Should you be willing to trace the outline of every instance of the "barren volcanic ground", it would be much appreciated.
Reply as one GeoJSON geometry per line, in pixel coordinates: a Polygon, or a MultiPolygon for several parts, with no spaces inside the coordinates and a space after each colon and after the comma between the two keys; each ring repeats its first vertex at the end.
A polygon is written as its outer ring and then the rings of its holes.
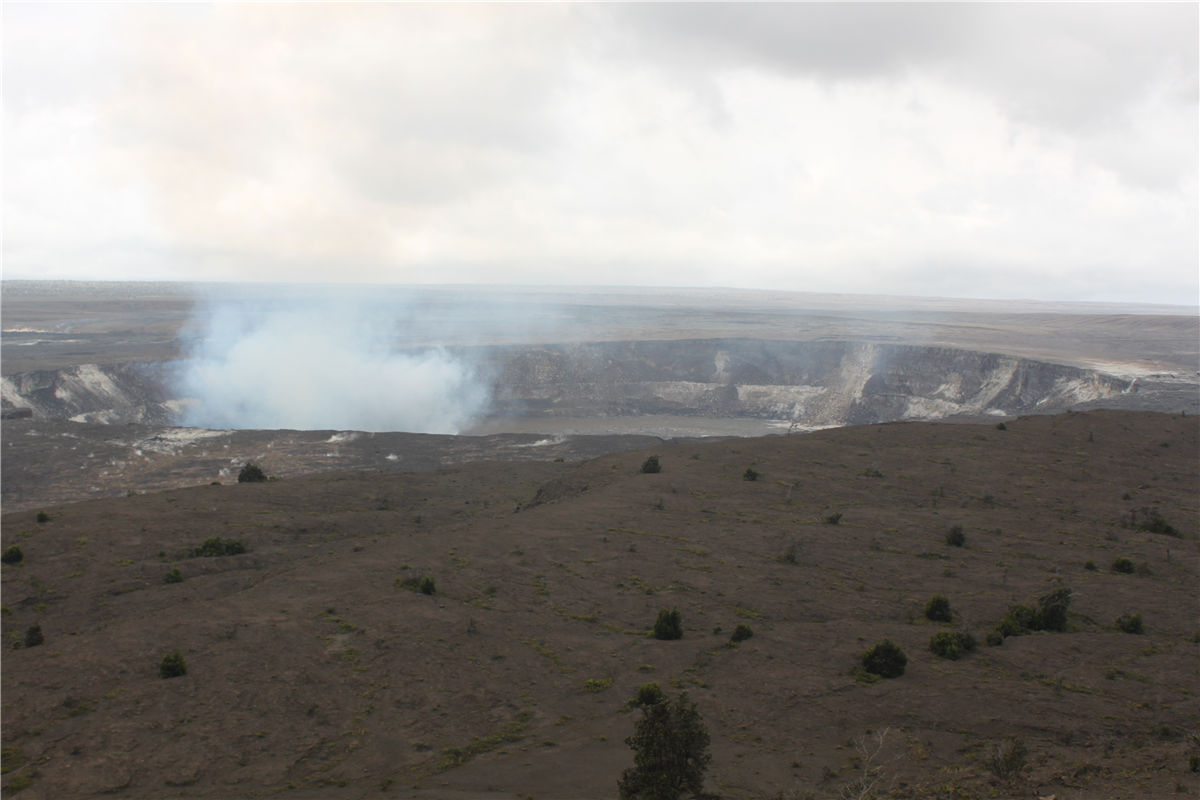
{"type": "Polygon", "coordinates": [[[640,713],[626,702],[649,681],[694,699],[713,740],[707,790],[726,798],[833,797],[878,766],[877,797],[1027,797],[1090,798],[1197,796],[1200,780],[1188,759],[1200,756],[1200,620],[1197,613],[1198,428],[1196,415],[1098,410],[1012,419],[1005,426],[908,422],[752,439],[667,443],[578,462],[482,462],[404,474],[364,471],[295,477],[262,484],[204,485],[74,503],[3,515],[3,546],[20,546],[24,560],[3,566],[3,631],[14,645],[39,624],[44,643],[4,651],[4,793],[28,798],[135,797],[222,798],[233,797],[596,798],[616,796],[616,780],[633,759],[624,742],[640,713]],[[1031,604],[1059,587],[1072,590],[1066,632],[1015,635],[950,662],[929,652],[937,631],[969,631],[982,641],[1014,604],[1031,604]],[[886,636],[910,659],[903,677],[881,681],[854,674],[859,655],[886,636]],[[659,642],[647,634],[664,607],[682,612],[683,639],[659,642]],[[190,558],[189,551],[211,537],[239,540],[248,553],[190,558]],[[922,613],[935,592],[948,596],[954,621],[931,623],[922,613]],[[992,749],[1016,739],[1028,755],[992,770],[992,749]],[[187,662],[186,676],[159,678],[159,659],[177,649],[187,662]],[[854,744],[865,735],[883,738],[881,753],[864,763],[854,744]],[[1114,621],[1138,612],[1144,632],[1122,633],[1114,621]],[[408,589],[405,582],[428,576],[436,583],[432,596],[408,589]],[[945,534],[957,524],[966,536],[962,548],[949,545],[945,534]],[[741,623],[754,635],[736,646],[729,635],[741,623]],[[660,456],[660,474],[639,471],[650,454],[660,456]],[[1119,558],[1130,559],[1132,573],[1113,571],[1119,558]]]}

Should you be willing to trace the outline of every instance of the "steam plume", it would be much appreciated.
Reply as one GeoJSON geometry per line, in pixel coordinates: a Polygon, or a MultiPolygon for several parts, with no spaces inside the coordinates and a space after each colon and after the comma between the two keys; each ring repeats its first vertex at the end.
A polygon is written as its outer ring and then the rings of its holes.
{"type": "Polygon", "coordinates": [[[181,363],[177,376],[179,394],[190,401],[179,416],[182,424],[211,428],[320,429],[456,433],[485,410],[489,391],[473,366],[441,349],[400,350],[407,333],[397,327],[407,311],[344,297],[321,301],[310,297],[280,302],[216,302],[196,322],[190,357],[181,363]]]}

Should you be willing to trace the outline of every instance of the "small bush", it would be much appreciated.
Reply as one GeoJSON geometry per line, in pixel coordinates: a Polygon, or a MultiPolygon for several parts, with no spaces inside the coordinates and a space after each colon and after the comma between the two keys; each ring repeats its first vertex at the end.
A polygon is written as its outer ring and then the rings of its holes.
{"type": "MultiPolygon", "coordinates": [[[[1040,598],[1037,609],[1021,604],[1013,606],[997,625],[996,632],[1002,637],[1021,635],[1033,631],[1054,631],[1061,632],[1067,630],[1067,613],[1073,593],[1069,588],[1060,588],[1040,598]]],[[[992,645],[992,636],[988,635],[988,643],[992,645]]]]}
{"type": "Polygon", "coordinates": [[[748,481],[755,481],[759,478],[759,473],[749,466],[744,472],[742,476],[743,480],[748,481]]]}
{"type": "Polygon", "coordinates": [[[1039,599],[1039,610],[1036,622],[1038,630],[1061,632],[1067,631],[1067,613],[1073,593],[1069,588],[1061,588],[1044,596],[1039,599]]]}
{"type": "Polygon", "coordinates": [[[436,585],[434,579],[430,576],[415,577],[415,576],[396,580],[395,585],[413,592],[428,595],[432,595],[436,594],[436,585]]]}
{"type": "Polygon", "coordinates": [[[962,632],[941,631],[931,636],[930,650],[940,657],[952,660],[957,660],[967,653],[974,651],[978,645],[971,634],[962,632]]]}
{"type": "Polygon", "coordinates": [[[228,555],[234,555],[246,553],[247,549],[243,543],[238,540],[232,539],[225,540],[220,537],[214,537],[206,540],[199,546],[191,551],[191,557],[216,557],[228,555]]]}
{"type": "Polygon", "coordinates": [[[986,643],[990,646],[999,646],[1003,644],[1005,636],[998,628],[988,633],[986,637],[986,643]]]}
{"type": "Polygon", "coordinates": [[[992,747],[985,758],[985,762],[990,771],[998,778],[1005,779],[1015,776],[1026,766],[1027,750],[1021,739],[1011,738],[992,747]]]}
{"type": "Polygon", "coordinates": [[[682,638],[681,613],[675,609],[661,609],[654,625],[653,638],[660,640],[677,640],[682,638]]]}
{"type": "Polygon", "coordinates": [[[1119,557],[1112,562],[1111,568],[1113,572],[1123,574],[1133,574],[1136,570],[1136,565],[1131,559],[1124,557],[1119,557]]]}
{"type": "Polygon", "coordinates": [[[1004,422],[1000,422],[995,425],[996,430],[1004,431],[1007,430],[1007,426],[1004,422]]]}
{"type": "Polygon", "coordinates": [[[1131,526],[1147,532],[1177,537],[1181,536],[1180,532],[1166,521],[1161,515],[1159,509],[1140,509],[1131,513],[1131,526]]]}
{"type": "Polygon", "coordinates": [[[587,679],[585,682],[585,690],[591,693],[599,693],[611,687],[614,681],[611,677],[597,679],[587,679]]]}
{"type": "Polygon", "coordinates": [[[946,535],[945,540],[948,545],[958,547],[963,547],[965,543],[965,534],[961,525],[955,525],[950,528],[946,535]]]}
{"type": "Polygon", "coordinates": [[[1085,570],[1090,571],[1097,571],[1098,567],[1094,561],[1089,559],[1084,566],[1085,570]]]}
{"type": "Polygon", "coordinates": [[[1140,613],[1122,615],[1115,622],[1116,628],[1123,632],[1133,634],[1144,634],[1144,627],[1142,617],[1140,613]]]}
{"type": "Polygon", "coordinates": [[[27,648],[38,646],[44,643],[44,638],[40,625],[33,625],[27,629],[24,639],[24,646],[27,648]]]}
{"type": "Polygon", "coordinates": [[[1036,629],[1037,611],[1028,605],[1019,604],[1012,607],[1001,620],[998,624],[996,630],[1004,637],[1021,635],[1036,629]]]}
{"type": "Polygon", "coordinates": [[[36,522],[40,524],[44,524],[53,518],[43,510],[39,510],[36,515],[36,522]]]}
{"type": "Polygon", "coordinates": [[[926,605],[925,612],[925,617],[931,621],[944,622],[948,622],[952,621],[952,613],[949,600],[945,595],[939,594],[935,594],[926,605]]]}
{"type": "Polygon", "coordinates": [[[0,562],[8,564],[15,564],[21,562],[24,557],[23,552],[18,545],[11,545],[0,554],[0,562]]]}
{"type": "Polygon", "coordinates": [[[838,525],[840,521],[843,516],[843,514],[839,512],[828,515],[824,519],[825,524],[838,525]]]}
{"type": "Polygon", "coordinates": [[[751,626],[744,624],[738,624],[731,636],[731,642],[741,642],[750,638],[754,635],[751,626]]]}
{"type": "Polygon", "coordinates": [[[658,455],[651,455],[643,462],[640,469],[641,473],[648,474],[652,474],[661,472],[661,467],[658,455]]]}
{"type": "Polygon", "coordinates": [[[252,462],[244,465],[240,471],[237,479],[239,483],[249,483],[266,482],[268,478],[261,468],[252,462]]]}
{"type": "Polygon", "coordinates": [[[179,568],[177,567],[171,569],[164,577],[164,583],[171,584],[183,582],[184,578],[179,568]]]}
{"type": "Polygon", "coordinates": [[[667,699],[664,693],[657,682],[650,682],[639,687],[637,693],[631,703],[636,706],[645,707],[654,705],[667,699]]]}
{"type": "Polygon", "coordinates": [[[866,652],[861,659],[862,667],[869,673],[886,678],[895,678],[904,674],[907,663],[907,657],[900,648],[888,639],[884,639],[866,652]]]}
{"type": "Polygon", "coordinates": [[[186,675],[187,671],[186,662],[178,650],[165,655],[162,659],[159,665],[159,673],[161,678],[166,679],[186,675]]]}

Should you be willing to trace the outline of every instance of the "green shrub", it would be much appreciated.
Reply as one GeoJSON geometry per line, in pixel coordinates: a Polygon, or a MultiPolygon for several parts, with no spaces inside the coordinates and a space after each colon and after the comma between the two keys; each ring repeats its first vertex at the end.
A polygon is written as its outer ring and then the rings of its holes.
{"type": "Polygon", "coordinates": [[[995,425],[996,430],[1004,431],[1007,430],[1007,426],[1004,422],[1000,422],[995,425]]]}
{"type": "Polygon", "coordinates": [[[657,682],[651,682],[643,685],[638,689],[637,693],[631,702],[632,705],[643,707],[654,705],[666,699],[665,695],[657,682]]]}
{"type": "Polygon", "coordinates": [[[183,582],[184,578],[179,568],[175,567],[170,570],[164,577],[164,583],[170,584],[183,582]]]}
{"type": "Polygon", "coordinates": [[[658,455],[651,455],[643,462],[640,469],[641,473],[648,474],[653,474],[661,472],[661,467],[658,455]]]}
{"type": "Polygon", "coordinates": [[[1133,574],[1136,570],[1136,565],[1131,559],[1124,557],[1117,557],[1112,563],[1111,568],[1113,572],[1123,574],[1133,574]]]}
{"type": "Polygon", "coordinates": [[[1037,611],[1030,606],[1019,604],[1012,607],[1001,620],[998,624],[996,630],[1004,637],[1021,635],[1036,629],[1037,611]]]}
{"type": "Polygon", "coordinates": [[[643,716],[635,725],[634,734],[625,741],[634,752],[634,766],[625,770],[617,783],[620,800],[677,800],[682,797],[702,797],[704,774],[712,758],[707,750],[711,740],[694,705],[685,692],[673,703],[666,700],[642,707],[643,716]]]}
{"type": "Polygon", "coordinates": [[[759,473],[751,467],[748,467],[744,472],[742,476],[743,480],[748,481],[755,481],[759,478],[759,473]]]}
{"type": "MultiPolygon", "coordinates": [[[[1060,588],[1038,599],[1038,609],[1022,604],[1014,605],[998,624],[995,632],[1004,637],[1020,635],[1033,631],[1052,631],[1061,632],[1067,630],[1067,613],[1073,593],[1069,588],[1060,588]]],[[[992,637],[989,633],[988,643],[992,644],[992,637]]]]}
{"type": "Polygon", "coordinates": [[[681,613],[676,609],[661,609],[654,624],[653,638],[660,640],[677,640],[682,638],[681,613]]]}
{"type": "Polygon", "coordinates": [[[824,518],[824,522],[827,524],[835,525],[839,524],[840,521],[843,516],[842,512],[838,512],[829,515],[824,518]]]}
{"type": "Polygon", "coordinates": [[[166,679],[185,675],[187,672],[186,662],[178,650],[165,654],[159,665],[159,673],[161,678],[166,679]]]}
{"type": "Polygon", "coordinates": [[[232,539],[225,540],[220,537],[214,537],[206,540],[198,547],[192,549],[190,556],[195,557],[215,557],[242,554],[248,551],[244,544],[238,540],[232,539]]]}
{"type": "Polygon", "coordinates": [[[889,640],[885,638],[863,654],[861,661],[862,667],[869,673],[886,678],[895,678],[904,674],[908,659],[901,649],[889,640]]]}
{"type": "Polygon", "coordinates": [[[1089,560],[1085,562],[1084,568],[1088,571],[1097,571],[1098,568],[1094,560],[1089,560]]]}
{"type": "Polygon", "coordinates": [[[18,545],[11,545],[0,554],[0,562],[8,564],[15,564],[21,562],[24,557],[23,552],[18,545]]]}
{"type": "Polygon", "coordinates": [[[35,624],[27,629],[24,639],[24,646],[27,648],[38,646],[44,643],[44,637],[40,625],[35,624]]]}
{"type": "Polygon", "coordinates": [[[251,461],[243,466],[238,475],[238,483],[249,483],[266,482],[268,478],[261,468],[251,461]]]}
{"type": "Polygon", "coordinates": [[[585,682],[585,690],[591,693],[599,693],[611,687],[614,681],[611,677],[597,679],[587,679],[585,682]]]}
{"type": "Polygon", "coordinates": [[[978,645],[971,634],[963,632],[940,631],[931,637],[930,650],[940,657],[952,660],[957,660],[967,653],[974,651],[978,645]]]}
{"type": "Polygon", "coordinates": [[[1003,644],[1005,636],[998,628],[988,633],[986,637],[986,643],[990,646],[998,646],[1003,644]]]}
{"type": "Polygon", "coordinates": [[[925,612],[925,617],[931,621],[944,622],[948,622],[952,621],[952,613],[949,600],[945,595],[939,594],[935,594],[926,605],[925,612]]]}
{"type": "Polygon", "coordinates": [[[36,515],[36,522],[40,524],[44,524],[53,518],[43,510],[39,510],[36,515]]]}
{"type": "Polygon", "coordinates": [[[1115,624],[1116,628],[1123,632],[1133,634],[1144,634],[1144,627],[1142,617],[1140,613],[1122,615],[1116,620],[1115,624]]]}
{"type": "Polygon", "coordinates": [[[1038,599],[1039,601],[1039,610],[1035,622],[1037,630],[1063,632],[1067,630],[1067,613],[1072,597],[1072,591],[1067,588],[1060,588],[1038,599]]]}
{"type": "Polygon", "coordinates": [[[950,528],[946,535],[945,540],[948,545],[959,547],[963,547],[965,543],[965,535],[962,526],[956,524],[950,528]]]}
{"type": "Polygon", "coordinates": [[[1166,521],[1161,515],[1158,509],[1142,509],[1131,514],[1132,522],[1132,527],[1148,532],[1176,537],[1180,537],[1180,532],[1166,521]]]}
{"type": "Polygon", "coordinates": [[[749,625],[743,624],[738,624],[731,636],[731,642],[741,642],[751,638],[754,634],[752,629],[749,625]]]}
{"type": "Polygon", "coordinates": [[[411,577],[396,580],[396,585],[410,591],[427,595],[432,595],[436,594],[436,587],[435,580],[430,576],[426,575],[421,577],[411,577]]]}

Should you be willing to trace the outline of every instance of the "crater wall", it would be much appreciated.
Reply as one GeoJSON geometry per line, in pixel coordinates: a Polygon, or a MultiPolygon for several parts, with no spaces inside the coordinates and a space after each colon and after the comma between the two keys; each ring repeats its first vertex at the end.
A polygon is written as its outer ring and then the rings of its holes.
{"type": "MultiPolygon", "coordinates": [[[[492,419],[552,420],[557,417],[639,417],[661,415],[777,420],[805,428],[905,420],[973,416],[1008,416],[1092,404],[1128,405],[1129,397],[1144,392],[1148,384],[1094,370],[974,350],[848,341],[796,341],[724,338],[663,341],[632,341],[460,348],[453,351],[479,366],[480,377],[490,385],[492,419]]],[[[108,423],[170,423],[187,398],[174,396],[168,379],[172,362],[140,362],[106,366],[94,364],[3,376],[0,390],[6,415],[28,408],[33,416],[108,423]]]]}

